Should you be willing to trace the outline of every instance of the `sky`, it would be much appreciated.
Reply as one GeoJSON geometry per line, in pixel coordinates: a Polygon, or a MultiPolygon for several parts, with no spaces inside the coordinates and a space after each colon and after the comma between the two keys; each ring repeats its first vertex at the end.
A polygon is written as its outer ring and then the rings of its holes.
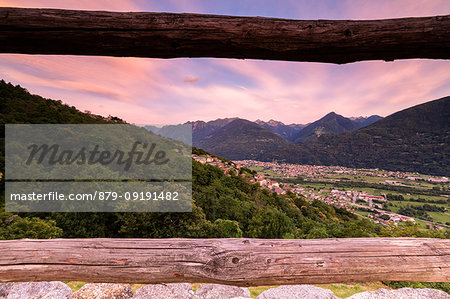
{"type": "MultiPolygon", "coordinates": [[[[142,124],[170,124],[181,123],[191,120],[210,120],[227,117],[239,117],[251,120],[261,119],[266,121],[273,119],[288,123],[310,123],[332,111],[348,117],[367,116],[375,114],[386,116],[397,111],[425,102],[450,95],[450,61],[438,60],[400,60],[392,62],[370,61],[339,65],[320,63],[205,58],[179,59],[118,58],[108,57],[0,54],[0,79],[20,85],[33,93],[44,97],[62,101],[83,111],[88,110],[95,114],[117,116],[131,123],[142,124]]],[[[0,6],[120,11],[181,12],[247,16],[256,16],[311,20],[320,19],[373,19],[443,15],[450,14],[450,0],[346,0],[324,1],[242,0],[234,1],[167,0],[163,1],[55,0],[30,1],[26,0],[0,0],[0,6]]]]}

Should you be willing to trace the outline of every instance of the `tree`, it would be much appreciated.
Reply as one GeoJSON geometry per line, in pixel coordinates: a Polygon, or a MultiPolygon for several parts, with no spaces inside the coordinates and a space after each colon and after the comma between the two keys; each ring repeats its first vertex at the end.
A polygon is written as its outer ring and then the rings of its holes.
{"type": "Polygon", "coordinates": [[[295,227],[291,219],[282,212],[277,209],[271,208],[266,207],[258,211],[258,213],[251,219],[248,231],[248,236],[256,238],[286,238],[293,237],[295,233],[295,227]]]}
{"type": "Polygon", "coordinates": [[[306,238],[311,239],[324,238],[328,238],[329,236],[325,227],[321,226],[317,226],[313,228],[312,228],[308,234],[307,233],[306,238]]]}
{"type": "Polygon", "coordinates": [[[20,239],[24,238],[37,239],[45,239],[56,238],[61,237],[63,232],[62,229],[56,226],[56,221],[52,220],[46,220],[35,217],[29,218],[27,217],[23,218],[19,216],[8,213],[0,213],[0,239],[6,240],[13,239],[20,239]]]}
{"type": "Polygon", "coordinates": [[[211,236],[217,238],[241,238],[243,234],[241,228],[240,230],[239,224],[237,221],[218,219],[213,223],[212,227],[212,231],[211,236]]]}

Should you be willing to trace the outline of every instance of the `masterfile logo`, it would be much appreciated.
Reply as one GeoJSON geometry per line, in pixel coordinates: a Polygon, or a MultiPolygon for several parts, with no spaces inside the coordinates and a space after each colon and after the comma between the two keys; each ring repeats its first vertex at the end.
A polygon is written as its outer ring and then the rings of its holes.
{"type": "Polygon", "coordinates": [[[86,180],[96,179],[117,180],[130,179],[153,180],[190,180],[192,176],[191,147],[181,142],[159,136],[141,127],[123,124],[87,125],[63,124],[54,125],[50,124],[34,125],[22,124],[24,125],[6,125],[5,172],[7,179],[12,180],[34,179],[65,180],[81,179],[86,180]]]}
{"type": "Polygon", "coordinates": [[[106,165],[116,163],[119,165],[123,165],[125,171],[128,171],[133,163],[147,165],[162,165],[168,163],[169,159],[166,156],[166,152],[162,150],[157,151],[153,156],[153,153],[156,147],[156,143],[152,143],[149,147],[147,143],[135,141],[131,150],[127,153],[121,150],[115,150],[114,154],[111,151],[107,150],[100,151],[98,143],[92,150],[90,150],[83,146],[77,153],[72,150],[62,150],[58,144],[54,144],[50,146],[46,144],[39,145],[35,144],[31,144],[28,148],[30,150],[30,154],[26,162],[27,165],[31,165],[35,158],[37,163],[41,165],[46,158],[49,165],[63,164],[67,165],[71,165],[75,163],[79,165],[87,164],[92,165],[98,163],[102,165],[106,165]],[[148,149],[146,152],[138,150],[139,145],[144,150],[148,149]]]}
{"type": "MultiPolygon", "coordinates": [[[[162,137],[151,132],[142,127],[120,124],[80,125],[46,124],[38,125],[5,125],[5,204],[6,210],[12,212],[190,212],[192,208],[192,169],[191,146],[180,141],[162,137]]],[[[183,128],[183,132],[191,134],[191,130],[183,128]]],[[[184,140],[191,140],[192,136],[185,136],[184,140]]]]}

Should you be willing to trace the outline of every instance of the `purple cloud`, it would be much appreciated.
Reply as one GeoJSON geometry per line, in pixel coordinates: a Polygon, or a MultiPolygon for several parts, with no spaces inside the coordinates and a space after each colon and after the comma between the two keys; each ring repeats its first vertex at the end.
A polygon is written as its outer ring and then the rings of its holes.
{"type": "MultiPolygon", "coordinates": [[[[131,58],[25,55],[11,55],[1,54],[0,59],[1,78],[23,86],[31,92],[47,97],[61,100],[80,109],[104,115],[115,115],[133,123],[176,123],[199,119],[209,120],[221,117],[241,117],[249,119],[275,119],[290,123],[305,123],[313,121],[331,111],[350,116],[378,114],[385,116],[396,111],[450,94],[449,62],[436,60],[411,60],[388,62],[377,61],[338,65],[311,63],[223,59],[174,59],[170,60],[131,58]]],[[[280,1],[118,1],[57,1],[45,0],[39,3],[39,7],[100,10],[190,12],[238,15],[257,15],[290,18],[314,19],[321,18],[344,19],[365,19],[446,14],[450,13],[450,6],[445,1],[284,1],[281,6],[280,1]]],[[[9,6],[36,7],[34,1],[0,1],[0,5],[9,6]]]]}

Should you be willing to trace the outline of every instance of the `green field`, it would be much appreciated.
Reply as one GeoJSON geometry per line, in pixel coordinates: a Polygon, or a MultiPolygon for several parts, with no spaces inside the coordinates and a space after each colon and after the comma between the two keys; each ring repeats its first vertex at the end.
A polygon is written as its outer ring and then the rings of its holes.
{"type": "MultiPolygon", "coordinates": [[[[445,224],[450,221],[450,215],[446,213],[426,211],[426,213],[430,215],[433,219],[433,222],[439,222],[443,224],[445,224]]],[[[408,205],[413,206],[420,206],[426,203],[407,201],[390,201],[388,202],[394,204],[394,206],[393,207],[389,207],[392,211],[396,212],[401,208],[399,207],[404,207],[408,205]]],[[[440,204],[430,203],[430,205],[447,208],[448,209],[450,208],[448,204],[440,204]]]]}

